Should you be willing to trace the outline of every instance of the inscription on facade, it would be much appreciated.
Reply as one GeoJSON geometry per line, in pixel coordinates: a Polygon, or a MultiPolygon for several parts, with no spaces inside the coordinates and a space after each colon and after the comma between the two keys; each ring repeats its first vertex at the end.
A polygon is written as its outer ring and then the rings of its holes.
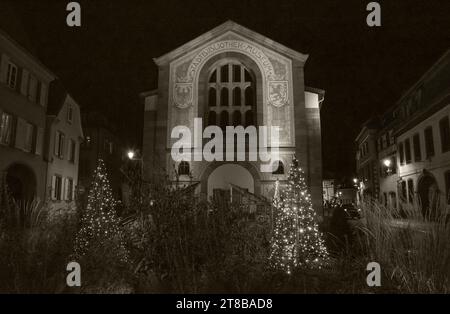
{"type": "Polygon", "coordinates": [[[179,114],[186,110],[183,121],[178,122],[193,128],[192,121],[197,116],[198,86],[199,74],[206,62],[216,55],[226,52],[235,52],[246,55],[256,63],[262,75],[262,88],[264,124],[270,126],[280,126],[280,138],[282,145],[292,145],[291,118],[293,110],[291,105],[292,99],[290,64],[289,60],[282,57],[253,43],[231,34],[232,37],[224,38],[208,44],[172,64],[171,73],[171,99],[175,110],[171,110],[172,122],[180,120],[179,114]]]}
{"type": "Polygon", "coordinates": [[[254,46],[250,44],[241,41],[233,40],[226,40],[228,41],[223,41],[212,44],[202,49],[200,53],[195,57],[189,67],[188,72],[189,78],[193,80],[198,70],[207,59],[212,55],[225,51],[241,51],[246,53],[253,57],[262,67],[267,78],[270,79],[274,76],[274,71],[271,63],[268,58],[261,50],[254,46]]]}

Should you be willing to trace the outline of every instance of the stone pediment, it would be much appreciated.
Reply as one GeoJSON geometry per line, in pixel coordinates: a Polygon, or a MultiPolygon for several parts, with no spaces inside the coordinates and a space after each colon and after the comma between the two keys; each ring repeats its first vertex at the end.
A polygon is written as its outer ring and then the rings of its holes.
{"type": "Polygon", "coordinates": [[[252,42],[253,42],[267,49],[280,54],[286,57],[304,64],[309,56],[296,51],[295,51],[260,34],[229,20],[213,29],[160,57],[154,58],[154,62],[159,66],[166,64],[187,54],[202,47],[209,42],[217,41],[219,37],[223,40],[230,39],[228,40],[236,39],[233,34],[252,42]]]}

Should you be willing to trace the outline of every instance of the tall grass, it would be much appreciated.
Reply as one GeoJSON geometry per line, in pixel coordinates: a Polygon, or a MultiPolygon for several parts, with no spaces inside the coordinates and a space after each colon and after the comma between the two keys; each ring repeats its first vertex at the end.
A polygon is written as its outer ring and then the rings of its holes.
{"type": "Polygon", "coordinates": [[[62,292],[65,287],[65,281],[67,258],[71,251],[71,244],[75,226],[74,220],[69,217],[64,217],[54,222],[48,220],[49,207],[35,200],[17,202],[13,200],[8,208],[3,205],[0,209],[2,213],[0,224],[0,293],[47,293],[62,292]]]}
{"type": "Polygon", "coordinates": [[[400,209],[388,208],[373,201],[363,204],[364,226],[359,228],[358,243],[365,257],[380,264],[386,279],[396,286],[399,292],[414,293],[450,293],[450,225],[447,221],[448,213],[444,210],[436,208],[429,213],[424,215],[417,201],[412,205],[404,206],[400,209]]]}

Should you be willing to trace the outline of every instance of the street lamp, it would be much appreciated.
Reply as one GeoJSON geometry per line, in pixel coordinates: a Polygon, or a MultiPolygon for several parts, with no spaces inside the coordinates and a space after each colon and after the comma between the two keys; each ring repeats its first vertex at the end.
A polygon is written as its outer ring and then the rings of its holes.
{"type": "Polygon", "coordinates": [[[392,172],[392,171],[391,167],[392,163],[391,159],[387,158],[383,160],[383,165],[387,168],[386,171],[388,175],[392,172]]]}
{"type": "Polygon", "coordinates": [[[144,169],[143,158],[136,158],[136,154],[133,150],[129,150],[127,153],[127,157],[132,161],[136,161],[140,162],[141,174],[141,180],[143,177],[144,173],[144,169]]]}

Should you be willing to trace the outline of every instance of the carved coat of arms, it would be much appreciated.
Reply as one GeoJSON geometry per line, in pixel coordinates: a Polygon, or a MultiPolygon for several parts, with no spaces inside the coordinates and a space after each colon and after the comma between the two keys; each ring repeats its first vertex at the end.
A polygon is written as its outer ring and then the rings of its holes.
{"type": "Polygon", "coordinates": [[[181,109],[186,108],[192,104],[193,96],[193,88],[192,83],[175,83],[174,89],[173,92],[174,93],[173,98],[175,106],[176,106],[181,109]]]}
{"type": "Polygon", "coordinates": [[[280,107],[288,103],[288,82],[286,81],[270,81],[268,85],[268,93],[269,103],[276,107],[280,107]]]}

